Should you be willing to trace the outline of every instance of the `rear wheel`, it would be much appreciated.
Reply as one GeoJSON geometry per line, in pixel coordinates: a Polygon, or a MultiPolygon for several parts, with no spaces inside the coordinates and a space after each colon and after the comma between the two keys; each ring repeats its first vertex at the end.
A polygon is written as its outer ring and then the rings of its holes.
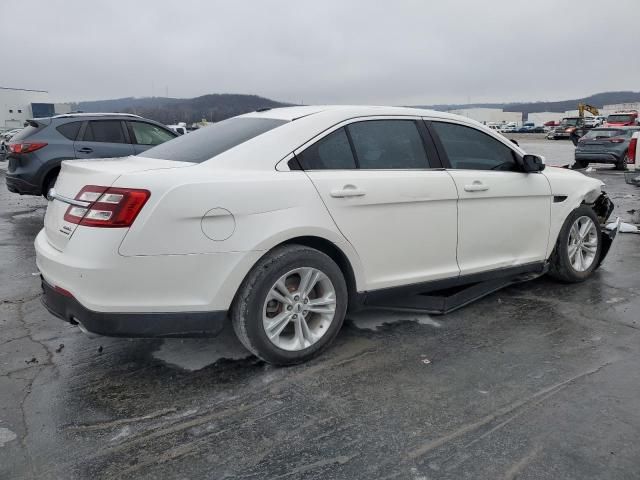
{"type": "Polygon", "coordinates": [[[340,269],[332,259],[320,251],[300,245],[286,245],[275,249],[258,262],[241,285],[231,309],[231,317],[235,332],[244,346],[257,356],[270,363],[281,365],[289,365],[303,362],[312,358],[326,348],[335,337],[343,323],[348,301],[346,282],[340,269]]]}
{"type": "Polygon", "coordinates": [[[583,281],[590,277],[599,265],[602,245],[600,228],[596,214],[591,208],[585,205],[581,205],[568,216],[559,234],[555,248],[551,258],[549,274],[553,277],[562,281],[574,283],[583,281]]]}
{"type": "Polygon", "coordinates": [[[588,167],[589,163],[588,161],[582,160],[578,160],[576,159],[574,164],[573,167],[575,169],[583,169],[588,167]]]}
{"type": "Polygon", "coordinates": [[[42,192],[43,197],[47,198],[47,195],[50,189],[53,188],[56,182],[58,174],[59,174],[59,169],[54,170],[48,174],[43,183],[43,187],[42,192]]]}
{"type": "Polygon", "coordinates": [[[616,163],[616,170],[626,170],[627,168],[627,152],[625,152],[616,163]]]}

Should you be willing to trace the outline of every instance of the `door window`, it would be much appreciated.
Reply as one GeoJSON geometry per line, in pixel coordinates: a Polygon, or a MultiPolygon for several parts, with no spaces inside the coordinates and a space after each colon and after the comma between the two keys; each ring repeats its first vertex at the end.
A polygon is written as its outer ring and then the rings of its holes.
{"type": "Polygon", "coordinates": [[[355,160],[344,128],[340,128],[320,140],[309,147],[300,154],[296,155],[304,171],[305,170],[344,169],[352,169],[356,168],[355,160]]]}
{"type": "Polygon", "coordinates": [[[120,120],[106,120],[102,121],[89,121],[83,136],[83,141],[94,142],[117,143],[127,143],[123,129],[122,124],[120,120]]]}
{"type": "Polygon", "coordinates": [[[349,124],[347,128],[352,139],[359,168],[364,169],[423,169],[430,168],[423,142],[415,121],[409,120],[371,120],[349,124]]]}
{"type": "Polygon", "coordinates": [[[509,171],[519,171],[513,151],[501,142],[478,130],[470,127],[451,123],[439,122],[431,122],[433,127],[441,141],[450,163],[452,169],[490,170],[509,171]]]}
{"type": "Polygon", "coordinates": [[[140,145],[159,145],[176,137],[158,126],[142,122],[137,122],[133,121],[129,122],[132,128],[135,137],[134,142],[140,145]]]}

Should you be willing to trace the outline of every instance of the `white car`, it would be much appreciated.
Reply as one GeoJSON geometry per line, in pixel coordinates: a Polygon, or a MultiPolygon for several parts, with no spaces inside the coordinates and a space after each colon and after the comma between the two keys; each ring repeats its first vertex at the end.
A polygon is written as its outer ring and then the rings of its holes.
{"type": "Polygon", "coordinates": [[[119,159],[64,161],[56,185],[49,193],[45,224],[35,241],[46,306],[54,314],[92,333],[115,336],[187,336],[214,335],[230,320],[240,340],[252,353],[273,364],[289,364],[305,361],[323,350],[339,332],[347,309],[370,305],[402,306],[443,313],[508,284],[548,273],[567,282],[588,279],[606,255],[612,239],[599,230],[613,208],[599,181],[568,169],[544,168],[543,158],[528,154],[502,136],[470,119],[436,111],[392,107],[304,106],[254,112],[214,124],[131,157],[119,159]]]}

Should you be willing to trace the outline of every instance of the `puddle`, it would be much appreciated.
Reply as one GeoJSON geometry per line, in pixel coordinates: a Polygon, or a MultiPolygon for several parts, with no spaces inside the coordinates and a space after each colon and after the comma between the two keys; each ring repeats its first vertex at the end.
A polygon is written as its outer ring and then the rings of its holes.
{"type": "Polygon", "coordinates": [[[16,439],[17,435],[9,429],[0,427],[0,447],[4,447],[5,445],[6,444],[16,439]]]}
{"type": "Polygon", "coordinates": [[[440,323],[432,319],[430,315],[412,312],[408,312],[393,310],[367,310],[348,314],[347,319],[351,321],[357,328],[376,331],[379,327],[387,324],[391,324],[399,322],[409,321],[416,322],[422,325],[427,325],[435,327],[441,327],[440,323]]]}
{"type": "Polygon", "coordinates": [[[246,358],[251,355],[242,345],[234,334],[233,330],[230,326],[222,331],[216,338],[190,339],[165,339],[160,347],[153,353],[153,357],[166,363],[190,371],[196,371],[213,364],[219,360],[223,359],[238,360],[246,358]]]}

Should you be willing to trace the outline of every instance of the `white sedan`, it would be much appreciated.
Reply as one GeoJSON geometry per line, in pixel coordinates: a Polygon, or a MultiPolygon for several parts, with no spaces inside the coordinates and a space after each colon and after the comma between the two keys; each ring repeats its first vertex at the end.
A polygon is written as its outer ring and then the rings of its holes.
{"type": "Polygon", "coordinates": [[[270,363],[289,364],[305,361],[322,351],[338,334],[347,310],[369,305],[403,306],[442,314],[505,285],[549,273],[563,281],[578,282],[590,277],[606,255],[612,239],[600,230],[613,208],[599,181],[569,169],[544,168],[543,158],[527,154],[501,135],[467,118],[428,110],[389,107],[309,106],[258,111],[214,124],[131,157],[119,159],[64,161],[56,185],[49,193],[45,224],[35,242],[46,307],[55,315],[95,334],[132,337],[216,335],[228,320],[248,350],[270,363]]]}

